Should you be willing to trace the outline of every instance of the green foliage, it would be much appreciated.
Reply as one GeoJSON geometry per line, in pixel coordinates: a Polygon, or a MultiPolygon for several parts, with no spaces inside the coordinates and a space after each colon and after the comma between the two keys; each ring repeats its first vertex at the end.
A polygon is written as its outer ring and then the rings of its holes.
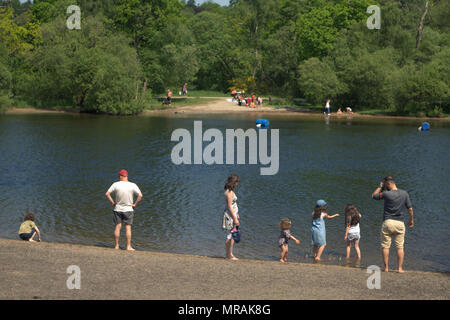
{"type": "Polygon", "coordinates": [[[141,111],[142,107],[136,98],[140,84],[141,68],[134,49],[128,45],[128,39],[121,35],[112,34],[105,29],[101,21],[90,17],[85,19],[81,30],[68,30],[65,25],[65,20],[58,18],[53,23],[43,26],[43,44],[28,57],[30,67],[34,72],[26,77],[22,89],[26,96],[36,104],[45,107],[56,105],[75,105],[83,112],[101,112],[115,114],[132,114],[141,111]]]}
{"type": "Polygon", "coordinates": [[[310,102],[317,104],[323,103],[329,98],[334,97],[343,90],[342,86],[337,76],[332,68],[326,63],[322,62],[317,58],[310,58],[302,63],[299,68],[299,85],[305,96],[310,102]]]}
{"type": "Polygon", "coordinates": [[[425,0],[351,0],[232,0],[227,8],[208,1],[200,5],[194,1],[168,0],[40,0],[24,3],[18,0],[0,0],[0,98],[3,105],[11,105],[11,99],[28,102],[41,107],[63,106],[78,107],[81,111],[116,114],[132,114],[151,104],[151,93],[165,93],[169,87],[176,94],[186,81],[190,90],[214,90],[226,93],[232,88],[279,96],[285,99],[306,98],[308,104],[321,104],[331,96],[335,107],[351,106],[356,112],[361,110],[390,113],[439,116],[450,112],[449,86],[450,44],[450,1],[430,1],[429,11],[424,21],[421,45],[416,49],[417,28],[424,9],[425,0]],[[366,27],[367,7],[374,4],[381,6],[381,30],[370,30],[366,27]],[[81,30],[67,30],[67,7],[73,3],[81,7],[81,30]]]}
{"type": "Polygon", "coordinates": [[[40,29],[38,23],[30,22],[23,26],[16,23],[14,17],[14,10],[10,7],[0,8],[0,38],[2,43],[8,50],[8,55],[12,55],[19,54],[31,49],[39,43],[40,39],[40,29]]]}
{"type": "Polygon", "coordinates": [[[0,110],[2,110],[6,108],[11,106],[11,101],[9,97],[11,84],[11,75],[9,71],[5,65],[0,62],[0,110]]]}

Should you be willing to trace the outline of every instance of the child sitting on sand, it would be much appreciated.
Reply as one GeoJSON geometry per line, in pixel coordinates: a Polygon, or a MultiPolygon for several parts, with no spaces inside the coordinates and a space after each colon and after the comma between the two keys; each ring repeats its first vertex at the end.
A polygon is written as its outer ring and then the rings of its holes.
{"type": "Polygon", "coordinates": [[[288,244],[289,239],[293,239],[297,244],[300,244],[300,240],[296,239],[295,237],[291,235],[290,231],[291,221],[286,218],[281,220],[279,225],[281,230],[281,232],[279,242],[279,246],[281,250],[281,254],[280,261],[284,263],[285,262],[287,262],[288,244]]]}
{"type": "Polygon", "coordinates": [[[25,217],[23,222],[20,227],[18,232],[19,236],[22,240],[33,242],[34,242],[33,238],[34,238],[37,232],[38,237],[37,241],[40,242],[41,240],[40,232],[34,221],[35,217],[33,213],[28,213],[25,217]]]}
{"type": "Polygon", "coordinates": [[[346,260],[350,259],[350,255],[352,243],[354,244],[355,250],[357,255],[357,259],[360,260],[361,258],[361,254],[359,246],[360,234],[360,230],[359,223],[362,216],[358,211],[355,206],[348,203],[345,209],[346,227],[344,241],[347,241],[346,256],[346,260]]]}
{"type": "Polygon", "coordinates": [[[312,246],[313,244],[313,249],[314,259],[317,263],[320,259],[326,245],[326,241],[325,218],[330,219],[339,216],[339,214],[334,214],[336,215],[329,216],[326,211],[326,207],[327,203],[323,200],[318,200],[312,214],[311,241],[312,246]]]}

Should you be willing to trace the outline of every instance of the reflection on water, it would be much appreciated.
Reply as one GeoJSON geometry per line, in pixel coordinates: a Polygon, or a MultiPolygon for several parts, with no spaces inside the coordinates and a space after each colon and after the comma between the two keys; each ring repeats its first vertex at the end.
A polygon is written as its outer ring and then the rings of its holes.
{"type": "MultiPolygon", "coordinates": [[[[25,213],[30,210],[35,213],[45,241],[67,242],[109,247],[113,244],[113,228],[111,208],[104,195],[120,168],[127,168],[131,181],[137,183],[144,194],[144,199],[136,211],[132,244],[138,249],[217,256],[223,256],[225,235],[221,232],[221,222],[224,205],[223,188],[226,177],[232,172],[239,175],[241,182],[237,191],[242,230],[242,242],[235,247],[235,254],[239,257],[273,260],[279,260],[278,237],[278,221],[287,216],[292,220],[292,233],[302,241],[300,245],[290,244],[288,261],[313,263],[310,241],[311,213],[316,200],[322,198],[328,202],[330,213],[342,212],[347,203],[354,203],[362,213],[360,246],[362,253],[361,267],[381,263],[379,243],[383,204],[369,198],[383,176],[394,175],[400,187],[409,191],[416,214],[416,227],[407,230],[405,268],[449,272],[449,219],[447,203],[450,187],[448,152],[450,145],[448,122],[432,122],[432,131],[421,133],[416,130],[419,124],[416,120],[406,121],[385,120],[367,121],[333,117],[288,118],[277,115],[267,116],[273,128],[280,128],[280,170],[276,176],[260,176],[260,165],[173,165],[169,157],[173,146],[169,139],[175,128],[193,129],[193,120],[203,118],[203,129],[252,128],[260,114],[245,114],[226,120],[220,116],[146,117],[110,117],[83,115],[0,115],[0,237],[17,238],[17,231],[25,213]]],[[[321,263],[345,265],[344,219],[340,217],[326,222],[327,244],[321,263]]],[[[390,263],[395,270],[396,256],[392,249],[390,263]]]]}

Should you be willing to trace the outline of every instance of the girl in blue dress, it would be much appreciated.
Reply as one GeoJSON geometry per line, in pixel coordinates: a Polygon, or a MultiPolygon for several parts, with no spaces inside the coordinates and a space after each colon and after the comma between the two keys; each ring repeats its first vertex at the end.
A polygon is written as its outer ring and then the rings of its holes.
{"type": "Polygon", "coordinates": [[[314,260],[317,262],[320,261],[320,258],[325,248],[326,244],[326,238],[325,219],[330,219],[339,216],[339,214],[331,215],[333,216],[328,215],[326,211],[326,207],[327,203],[323,200],[318,200],[312,214],[311,240],[311,244],[313,245],[314,260]]]}

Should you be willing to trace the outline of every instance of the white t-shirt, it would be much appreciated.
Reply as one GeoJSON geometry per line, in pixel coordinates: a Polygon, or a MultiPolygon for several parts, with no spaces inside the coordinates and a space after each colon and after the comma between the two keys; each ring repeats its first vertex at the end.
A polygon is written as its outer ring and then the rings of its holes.
{"type": "Polygon", "coordinates": [[[110,193],[115,193],[115,201],[116,205],[115,206],[114,211],[121,212],[125,212],[134,211],[132,205],[134,203],[133,196],[141,194],[140,190],[136,184],[128,181],[119,181],[112,184],[108,191],[110,193]]]}

